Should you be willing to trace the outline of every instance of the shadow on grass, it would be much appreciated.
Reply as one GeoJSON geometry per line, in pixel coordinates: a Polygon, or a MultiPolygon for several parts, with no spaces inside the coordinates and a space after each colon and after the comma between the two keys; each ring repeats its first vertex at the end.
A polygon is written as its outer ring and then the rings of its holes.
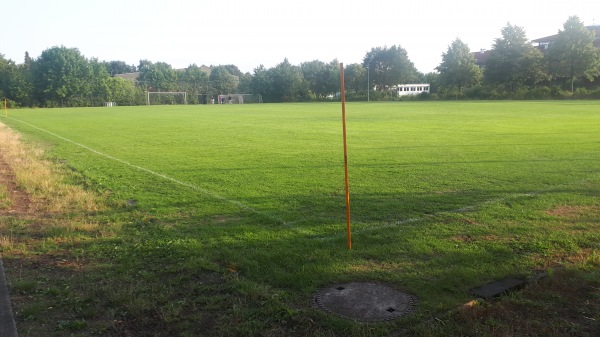
{"type": "MultiPolygon", "coordinates": [[[[498,278],[526,275],[542,261],[558,254],[574,254],[594,241],[594,232],[568,233],[544,220],[539,198],[548,198],[543,205],[554,203],[555,196],[500,191],[484,193],[474,191],[464,193],[389,195],[355,195],[353,199],[360,222],[357,227],[364,230],[354,237],[353,251],[346,249],[343,196],[335,196],[333,203],[314,196],[290,196],[283,204],[297,205],[284,213],[295,222],[284,224],[256,212],[240,211],[230,207],[229,212],[197,212],[199,201],[166,203],[163,207],[169,211],[145,209],[142,204],[94,216],[102,222],[114,221],[122,223],[119,231],[104,237],[98,233],[46,233],[42,239],[24,230],[23,236],[45,242],[34,255],[7,257],[18,304],[17,317],[21,326],[36,326],[35,321],[54,326],[53,335],[83,332],[109,336],[147,335],[166,336],[189,334],[197,336],[226,335],[322,335],[327,336],[360,335],[383,336],[470,300],[469,289],[498,278]],[[343,320],[318,311],[313,306],[313,297],[318,289],[334,283],[361,280],[388,283],[417,296],[419,304],[415,313],[400,320],[368,326],[343,320]],[[378,228],[382,223],[407,220],[409,216],[421,219],[378,228]],[[567,235],[563,241],[551,235],[549,229],[567,235]]],[[[589,190],[555,192],[594,198],[598,192],[589,190]]],[[[590,229],[598,224],[586,222],[579,225],[590,229]]],[[[263,201],[254,199],[247,203],[260,205],[263,201]]]]}

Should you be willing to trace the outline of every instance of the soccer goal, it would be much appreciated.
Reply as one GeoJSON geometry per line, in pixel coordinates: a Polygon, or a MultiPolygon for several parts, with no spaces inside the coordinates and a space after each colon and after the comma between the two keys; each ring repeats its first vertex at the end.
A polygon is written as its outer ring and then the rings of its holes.
{"type": "Polygon", "coordinates": [[[170,105],[183,104],[187,104],[187,92],[147,92],[147,105],[170,105]]]}
{"type": "Polygon", "coordinates": [[[221,104],[238,104],[259,103],[263,103],[261,94],[230,94],[228,95],[218,95],[216,103],[221,104]]]}

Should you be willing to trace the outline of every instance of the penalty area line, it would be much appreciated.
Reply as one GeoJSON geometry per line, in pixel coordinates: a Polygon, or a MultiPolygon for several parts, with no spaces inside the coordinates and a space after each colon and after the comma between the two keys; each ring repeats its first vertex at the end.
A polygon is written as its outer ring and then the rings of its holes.
{"type": "Polygon", "coordinates": [[[239,208],[264,217],[282,224],[286,225],[286,222],[280,218],[258,210],[239,201],[227,198],[211,191],[177,179],[170,177],[166,175],[128,162],[124,160],[104,153],[83,144],[74,141],[59,135],[52,132],[15,118],[9,117],[11,119],[28,126],[53,136],[64,141],[89,151],[95,154],[120,163],[127,166],[138,170],[172,182],[179,185],[183,186],[213,198],[233,205],[239,208]]]}

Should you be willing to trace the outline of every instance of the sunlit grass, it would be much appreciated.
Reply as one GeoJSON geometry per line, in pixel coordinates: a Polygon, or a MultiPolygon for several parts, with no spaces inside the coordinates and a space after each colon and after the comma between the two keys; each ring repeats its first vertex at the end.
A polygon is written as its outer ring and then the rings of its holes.
{"type": "MultiPolygon", "coordinates": [[[[12,241],[30,239],[30,250],[12,249],[14,256],[27,253],[36,264],[49,258],[60,270],[77,273],[81,288],[64,295],[76,304],[66,311],[85,310],[89,314],[63,320],[63,327],[89,328],[77,320],[83,318],[115,331],[154,330],[173,335],[208,331],[212,334],[253,335],[271,331],[280,335],[385,335],[471,300],[468,289],[505,276],[524,277],[583,256],[594,256],[600,247],[598,200],[600,188],[600,127],[599,102],[389,103],[348,105],[349,155],[354,249],[346,249],[341,123],[338,104],[247,105],[92,109],[18,110],[2,121],[23,132],[23,138],[36,146],[31,164],[21,151],[12,157],[16,172],[32,166],[28,177],[22,172],[18,181],[38,200],[50,201],[61,195],[62,201],[42,207],[55,215],[53,220],[6,225],[12,241]],[[399,321],[365,327],[314,310],[311,299],[316,290],[334,282],[369,280],[389,283],[419,297],[418,311],[399,321]],[[99,302],[79,303],[75,298],[93,293],[99,302]],[[121,326],[106,327],[107,320],[123,322],[121,326]],[[99,307],[108,308],[109,316],[100,314],[99,307]]],[[[38,270],[27,278],[43,277],[38,270]]]]}
{"type": "Polygon", "coordinates": [[[52,170],[60,169],[43,158],[44,152],[40,149],[20,142],[20,136],[0,123],[0,143],[3,144],[5,160],[10,163],[16,177],[16,183],[31,196],[30,204],[37,212],[60,213],[79,212],[83,211],[88,212],[97,211],[101,207],[95,194],[87,192],[80,186],[72,185],[62,180],[65,176],[52,170]]]}

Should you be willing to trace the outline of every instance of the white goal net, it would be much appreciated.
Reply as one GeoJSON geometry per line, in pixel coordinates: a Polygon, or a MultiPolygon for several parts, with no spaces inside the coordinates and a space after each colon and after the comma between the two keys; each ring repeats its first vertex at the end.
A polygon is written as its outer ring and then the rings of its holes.
{"type": "Polygon", "coordinates": [[[227,95],[218,95],[217,100],[213,103],[220,104],[238,104],[259,103],[263,103],[261,94],[229,94],[227,95]]]}
{"type": "Polygon", "coordinates": [[[147,92],[147,105],[170,105],[183,104],[187,104],[187,92],[147,92]]]}

